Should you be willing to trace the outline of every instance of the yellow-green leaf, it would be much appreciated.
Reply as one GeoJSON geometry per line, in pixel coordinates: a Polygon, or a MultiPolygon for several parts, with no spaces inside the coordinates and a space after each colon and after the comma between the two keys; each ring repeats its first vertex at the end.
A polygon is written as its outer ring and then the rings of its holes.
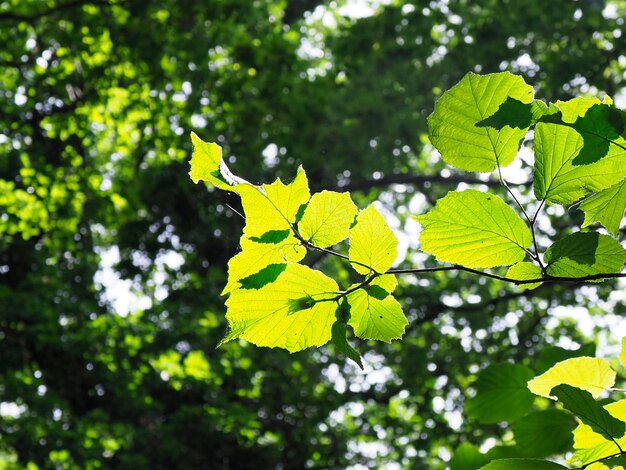
{"type": "Polygon", "coordinates": [[[246,224],[243,231],[248,237],[261,236],[270,230],[290,230],[296,219],[300,207],[310,199],[310,195],[308,187],[308,181],[304,170],[300,167],[297,172],[296,178],[289,184],[284,184],[279,178],[273,184],[265,184],[261,188],[251,185],[241,185],[237,186],[242,202],[246,218],[246,224]]]}
{"type": "Polygon", "coordinates": [[[559,240],[546,250],[544,257],[546,265],[546,271],[549,275],[563,277],[580,277],[599,274],[620,272],[626,261],[626,251],[618,241],[609,236],[590,232],[577,232],[559,240]]]}
{"type": "Polygon", "coordinates": [[[532,103],[534,93],[532,87],[524,82],[522,77],[505,72],[486,75],[467,74],[459,83],[444,93],[440,99],[436,102],[434,112],[430,115],[428,120],[430,131],[429,137],[434,146],[438,149],[446,163],[466,171],[492,172],[498,165],[506,166],[513,160],[526,133],[527,128],[513,128],[505,125],[501,130],[490,127],[477,127],[478,123],[493,115],[508,98],[513,98],[523,103],[532,103]]]}
{"type": "MultiPolygon", "coordinates": [[[[569,126],[553,123],[538,123],[535,129],[535,166],[534,191],[537,199],[560,204],[568,204],[578,200],[590,192],[601,191],[623,180],[626,176],[626,166],[623,162],[626,155],[626,151],[619,146],[611,145],[603,159],[587,165],[577,165],[574,161],[584,147],[584,138],[577,130],[569,126]]],[[[576,98],[567,102],[557,102],[557,106],[561,109],[564,122],[572,123],[600,101],[594,99],[576,98]]]]}
{"type": "Polygon", "coordinates": [[[197,184],[200,180],[209,182],[221,189],[228,190],[234,190],[234,187],[239,184],[251,184],[246,181],[232,174],[226,165],[222,158],[222,148],[218,144],[204,142],[192,131],[191,136],[193,147],[193,151],[190,163],[191,168],[189,174],[193,182],[197,184]]]}
{"type": "Polygon", "coordinates": [[[529,247],[532,241],[531,233],[524,221],[506,204],[499,197],[474,190],[468,190],[460,192],[451,192],[437,202],[436,206],[427,214],[415,218],[424,226],[420,238],[423,251],[433,254],[439,261],[453,263],[474,268],[486,268],[517,263],[526,256],[525,248],[529,247]]]}
{"type": "Polygon", "coordinates": [[[300,235],[315,246],[325,248],[340,242],[349,237],[349,231],[358,210],[350,198],[350,193],[339,193],[331,191],[323,191],[313,195],[310,200],[298,225],[300,235]]]}
{"type": "Polygon", "coordinates": [[[367,339],[380,340],[388,342],[402,337],[408,322],[402,311],[402,307],[391,294],[397,283],[394,275],[385,275],[377,278],[369,285],[348,295],[347,299],[350,306],[350,317],[348,324],[352,326],[356,336],[367,339]]]}
{"type": "Polygon", "coordinates": [[[625,335],[622,339],[622,344],[621,351],[619,357],[622,364],[622,365],[626,366],[626,337],[625,335]]]}
{"type": "MultiPolygon", "coordinates": [[[[613,441],[609,441],[600,434],[593,431],[591,427],[579,422],[579,426],[573,431],[575,452],[567,462],[576,465],[583,465],[614,454],[618,452],[617,446],[613,441]]],[[[621,400],[604,406],[610,415],[622,421],[626,421],[626,400],[621,400]]],[[[616,440],[620,447],[626,448],[626,435],[616,440]]]]}
{"type": "Polygon", "coordinates": [[[349,259],[354,269],[361,274],[367,274],[372,270],[379,273],[383,273],[390,267],[397,257],[397,239],[380,213],[372,205],[358,214],[355,225],[351,228],[349,234],[350,240],[349,259]]]}
{"type": "MultiPolygon", "coordinates": [[[[513,265],[509,268],[506,274],[506,277],[521,281],[528,281],[542,278],[542,272],[540,267],[530,262],[521,262],[513,265]]],[[[542,282],[538,282],[534,283],[530,283],[520,284],[519,287],[523,289],[533,289],[539,286],[542,282]]]]}
{"type": "MultiPolygon", "coordinates": [[[[260,271],[269,265],[277,264],[281,264],[300,261],[306,253],[305,248],[301,246],[300,242],[292,235],[290,231],[286,231],[287,237],[274,243],[270,242],[260,243],[253,240],[243,235],[240,240],[242,251],[229,260],[228,265],[228,281],[221,295],[227,294],[241,286],[239,281],[260,271]]],[[[263,240],[263,237],[256,237],[256,240],[263,240]]]]}
{"type": "Polygon", "coordinates": [[[582,357],[577,357],[560,362],[539,376],[528,382],[528,388],[537,395],[546,397],[550,397],[550,391],[558,385],[565,384],[585,390],[591,393],[594,398],[598,398],[602,391],[613,386],[615,382],[615,373],[608,362],[602,358],[582,357]]]}
{"type": "Polygon", "coordinates": [[[242,338],[258,346],[280,347],[293,352],[312,346],[321,346],[331,339],[331,327],[334,321],[337,305],[336,301],[328,301],[336,296],[339,289],[335,281],[320,272],[299,264],[288,264],[285,269],[274,282],[257,290],[238,289],[233,291],[226,303],[228,309],[226,316],[231,330],[221,343],[237,338],[242,338]]]}
{"type": "Polygon", "coordinates": [[[581,210],[585,211],[585,218],[582,227],[586,227],[596,222],[600,222],[607,230],[614,235],[619,234],[620,225],[626,209],[626,178],[619,183],[597,193],[583,201],[580,205],[581,210]]]}
{"type": "Polygon", "coordinates": [[[269,231],[291,230],[291,226],[296,222],[296,217],[300,209],[310,198],[307,178],[304,170],[300,167],[294,180],[290,184],[285,184],[279,179],[272,183],[260,186],[254,185],[230,172],[223,159],[221,147],[214,143],[207,143],[201,140],[196,134],[191,133],[194,149],[190,163],[191,167],[190,176],[195,183],[203,179],[221,189],[235,192],[240,195],[246,218],[244,233],[250,237],[261,236],[269,231]]]}

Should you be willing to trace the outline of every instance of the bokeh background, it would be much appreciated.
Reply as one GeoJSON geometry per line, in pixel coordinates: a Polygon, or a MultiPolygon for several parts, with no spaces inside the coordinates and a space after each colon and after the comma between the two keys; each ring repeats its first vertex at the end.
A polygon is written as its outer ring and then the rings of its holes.
{"type": "MultiPolygon", "coordinates": [[[[397,294],[410,321],[404,340],[388,344],[351,340],[364,356],[363,372],[329,346],[293,354],[236,341],[215,349],[226,330],[224,299],[219,295],[226,281],[227,262],[236,252],[243,223],[237,196],[194,185],[188,177],[191,132],[222,145],[232,170],[251,181],[290,180],[299,164],[305,166],[312,189],[350,190],[361,208],[375,200],[401,239],[403,249],[397,267],[433,266],[433,261],[416,253],[418,226],[408,216],[422,213],[448,191],[478,183],[494,187],[488,176],[459,173],[444,166],[428,142],[426,119],[436,98],[468,72],[510,71],[523,75],[545,101],[580,95],[626,97],[626,2],[619,0],[448,0],[424,2],[345,0],[0,0],[0,469],[160,469],[463,468],[454,451],[463,442],[484,450],[504,443],[523,456],[533,452],[514,443],[506,426],[480,424],[462,413],[477,373],[489,364],[511,360],[540,372],[556,360],[574,354],[594,354],[596,343],[609,351],[624,311],[623,284],[609,283],[589,287],[552,285],[527,292],[464,273],[438,273],[422,278],[404,276],[397,294]]],[[[541,229],[542,241],[579,227],[583,216],[575,209],[552,207],[541,229]]],[[[532,157],[526,152],[507,174],[522,199],[530,191],[532,157]]],[[[331,259],[309,260],[345,282],[349,273],[331,259]]]]}

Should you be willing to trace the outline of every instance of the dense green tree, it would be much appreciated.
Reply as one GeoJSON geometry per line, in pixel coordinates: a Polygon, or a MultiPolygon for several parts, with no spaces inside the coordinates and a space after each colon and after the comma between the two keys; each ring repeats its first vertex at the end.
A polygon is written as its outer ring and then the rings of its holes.
{"type": "MultiPolygon", "coordinates": [[[[0,312],[0,468],[306,468],[378,467],[393,463],[401,467],[445,468],[456,446],[510,438],[501,426],[461,418],[464,402],[479,371],[492,364],[511,360],[540,372],[568,354],[592,354],[594,333],[555,313],[568,306],[588,308],[593,315],[623,314],[623,304],[610,300],[611,283],[579,289],[557,284],[527,292],[462,273],[439,273],[419,279],[404,278],[396,293],[410,321],[402,342],[357,345],[364,354],[365,372],[361,372],[330,347],[291,354],[236,342],[214,349],[226,332],[223,297],[228,259],[236,252],[242,225],[239,197],[189,183],[190,131],[221,144],[236,174],[261,181],[292,176],[298,164],[305,165],[312,189],[350,189],[361,208],[376,197],[397,216],[396,226],[411,229],[407,207],[425,212],[433,201],[459,185],[493,182],[447,170],[428,144],[426,120],[436,98],[469,71],[494,72],[507,69],[522,74],[547,101],[603,91],[618,95],[625,82],[623,1],[535,1],[391,2],[363,18],[345,16],[344,2],[300,1],[100,1],[6,0],[0,6],[0,312]],[[121,307],[128,289],[144,300],[128,311],[121,307]],[[108,276],[124,280],[116,292],[108,276]]],[[[547,240],[582,223],[582,213],[556,211],[541,235],[547,240]]],[[[347,278],[348,274],[329,257],[311,257],[305,261],[347,278]]],[[[401,266],[434,262],[409,256],[401,266]]],[[[515,187],[523,198],[530,185],[523,182],[515,187]]]]}

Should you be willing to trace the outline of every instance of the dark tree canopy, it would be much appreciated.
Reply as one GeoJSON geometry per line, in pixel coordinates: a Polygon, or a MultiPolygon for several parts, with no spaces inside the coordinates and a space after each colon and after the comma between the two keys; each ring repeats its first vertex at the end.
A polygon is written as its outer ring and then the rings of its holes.
{"type": "MultiPolygon", "coordinates": [[[[402,342],[356,344],[365,352],[363,373],[330,346],[292,354],[235,341],[216,349],[226,330],[223,297],[228,259],[236,252],[242,225],[239,197],[194,185],[189,181],[190,131],[221,144],[232,168],[249,179],[290,178],[300,163],[306,167],[311,189],[350,189],[361,208],[377,198],[412,236],[409,209],[424,211],[451,189],[495,182],[445,168],[427,138],[427,121],[437,98],[470,71],[485,73],[509,70],[522,75],[545,100],[567,99],[580,94],[620,96],[626,79],[625,4],[616,0],[499,1],[389,2],[363,18],[347,16],[344,1],[8,0],[0,3],[0,354],[0,469],[334,468],[447,468],[456,448],[510,439],[502,425],[480,423],[462,412],[479,372],[489,365],[509,361],[542,373],[557,361],[575,355],[595,355],[595,341],[617,340],[610,319],[624,315],[624,300],[612,293],[618,282],[581,286],[550,284],[528,291],[459,271],[403,280],[396,293],[410,322],[402,342]],[[596,322],[578,324],[565,312],[583,308],[596,322]]],[[[541,236],[549,241],[582,225],[582,212],[553,209],[541,236]]],[[[346,278],[342,266],[320,255],[306,260],[346,278]]],[[[402,266],[435,264],[433,260],[408,258],[402,266]]],[[[523,196],[532,183],[522,178],[515,187],[523,196]]],[[[518,173],[529,175],[526,161],[518,173]]]]}

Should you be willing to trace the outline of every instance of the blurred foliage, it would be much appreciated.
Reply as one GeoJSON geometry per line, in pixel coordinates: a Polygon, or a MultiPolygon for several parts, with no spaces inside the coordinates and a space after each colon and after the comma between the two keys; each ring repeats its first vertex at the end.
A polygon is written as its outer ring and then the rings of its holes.
{"type": "MultiPolygon", "coordinates": [[[[397,293],[411,322],[402,343],[361,345],[367,369],[362,374],[329,347],[290,355],[237,342],[215,349],[225,330],[223,298],[227,260],[235,253],[242,225],[236,196],[209,191],[188,181],[189,130],[221,143],[236,174],[265,181],[274,176],[289,177],[300,162],[306,166],[312,188],[350,188],[361,208],[375,197],[398,216],[394,226],[411,228],[405,215],[425,211],[431,202],[462,182],[458,174],[444,173],[426,138],[426,119],[436,98],[469,71],[491,72],[505,69],[520,73],[547,100],[565,99],[576,94],[619,93],[625,83],[624,1],[544,1],[460,0],[413,4],[393,0],[362,18],[347,16],[343,1],[249,0],[5,0],[0,2],[0,427],[0,469],[375,468],[390,464],[408,468],[445,468],[456,446],[512,441],[505,428],[461,418],[464,398],[472,396],[476,374],[488,364],[511,361],[540,371],[578,347],[603,337],[610,314],[623,315],[625,306],[610,295],[611,284],[576,289],[557,285],[520,293],[500,284],[463,274],[438,273],[427,278],[404,278],[397,293]],[[568,308],[587,309],[598,325],[583,331],[566,312],[568,308]]],[[[543,237],[582,223],[581,212],[556,212],[543,237]]],[[[402,265],[433,262],[409,255],[402,265]]],[[[332,260],[317,258],[310,264],[332,264],[332,260]]]]}

